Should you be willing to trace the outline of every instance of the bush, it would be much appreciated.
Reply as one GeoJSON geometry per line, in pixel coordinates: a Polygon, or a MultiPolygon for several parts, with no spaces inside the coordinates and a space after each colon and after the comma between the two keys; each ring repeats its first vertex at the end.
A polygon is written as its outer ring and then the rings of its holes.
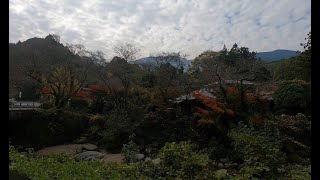
{"type": "Polygon", "coordinates": [[[48,102],[44,102],[41,104],[41,108],[44,109],[49,109],[54,107],[52,103],[48,102]]]}
{"type": "Polygon", "coordinates": [[[289,165],[286,169],[286,176],[285,174],[286,179],[290,179],[301,180],[311,179],[311,166],[309,165],[305,165],[305,166],[294,164],[296,165],[289,165]]]}
{"type": "Polygon", "coordinates": [[[121,151],[122,145],[126,142],[128,137],[139,127],[143,120],[143,111],[142,107],[137,104],[134,104],[134,102],[129,101],[123,104],[115,106],[107,115],[102,116],[98,115],[92,116],[91,121],[91,125],[89,129],[89,139],[97,142],[101,146],[102,146],[108,150],[113,151],[121,151]]]}
{"type": "Polygon", "coordinates": [[[274,98],[275,103],[278,108],[279,109],[283,108],[287,110],[289,114],[295,114],[299,112],[303,112],[302,113],[311,108],[310,101],[311,103],[311,92],[310,83],[306,83],[305,81],[299,80],[291,80],[289,81],[284,81],[280,83],[279,87],[275,92],[273,96],[274,98]]]}
{"type": "Polygon", "coordinates": [[[184,142],[177,143],[173,142],[174,143],[166,143],[166,145],[160,150],[160,154],[159,155],[162,161],[162,164],[169,176],[175,177],[186,178],[190,179],[194,178],[197,174],[198,173],[206,170],[208,163],[208,156],[203,154],[199,154],[195,152],[192,148],[191,144],[184,142]]]}
{"type": "Polygon", "coordinates": [[[146,179],[146,176],[145,176],[139,172],[139,165],[135,164],[130,165],[122,164],[110,163],[105,166],[102,162],[94,161],[76,161],[72,158],[64,155],[52,155],[44,157],[37,157],[31,152],[24,154],[19,153],[13,146],[9,146],[9,159],[11,163],[9,165],[9,171],[14,172],[25,175],[32,179],[63,179],[67,180],[72,179],[95,179],[99,180],[102,179],[146,179]]]}
{"type": "Polygon", "coordinates": [[[248,178],[254,175],[261,176],[265,178],[275,178],[279,176],[278,168],[281,168],[285,161],[285,154],[281,150],[282,145],[281,143],[281,139],[276,133],[265,130],[255,131],[254,129],[241,126],[233,130],[228,134],[234,141],[234,145],[236,150],[241,154],[244,161],[245,166],[241,170],[243,178],[248,178]]]}
{"type": "Polygon", "coordinates": [[[25,113],[23,117],[18,117],[10,123],[10,131],[14,138],[13,142],[21,142],[20,145],[29,147],[40,148],[44,146],[50,146],[70,142],[74,140],[79,137],[82,133],[86,131],[88,123],[88,119],[85,115],[68,111],[55,109],[49,109],[47,110],[41,109],[37,111],[29,114],[25,113]],[[16,125],[19,124],[19,126],[16,125]]]}
{"type": "Polygon", "coordinates": [[[79,98],[71,98],[70,103],[70,108],[71,108],[78,111],[85,112],[89,112],[89,102],[87,100],[79,98]]]}
{"type": "Polygon", "coordinates": [[[272,116],[270,117],[268,122],[271,127],[276,128],[278,129],[282,136],[285,136],[290,137],[308,146],[311,146],[311,126],[310,115],[309,117],[303,114],[299,113],[296,115],[292,116],[288,115],[272,116]]]}
{"type": "Polygon", "coordinates": [[[132,134],[129,138],[129,143],[125,144],[124,143],[121,151],[122,156],[123,155],[125,160],[127,163],[131,163],[138,162],[138,158],[137,155],[139,152],[139,148],[137,144],[133,142],[133,140],[135,136],[135,134],[132,134]]]}
{"type": "Polygon", "coordinates": [[[283,139],[283,146],[286,153],[290,161],[299,162],[301,158],[295,157],[293,156],[297,156],[305,158],[311,158],[311,123],[310,119],[311,118],[299,113],[294,116],[287,115],[275,116],[270,117],[268,121],[267,120],[268,125],[272,128],[277,129],[283,139]]]}

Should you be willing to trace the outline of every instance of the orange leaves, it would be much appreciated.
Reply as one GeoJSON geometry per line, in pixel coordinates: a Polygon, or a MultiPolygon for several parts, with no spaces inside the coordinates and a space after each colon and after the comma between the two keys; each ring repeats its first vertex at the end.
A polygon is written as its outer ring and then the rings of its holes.
{"type": "Polygon", "coordinates": [[[203,108],[197,107],[196,110],[197,112],[193,114],[195,117],[199,117],[200,118],[197,122],[197,126],[211,126],[213,123],[214,125],[215,120],[221,117],[221,115],[229,115],[227,116],[232,117],[234,116],[234,112],[232,110],[228,109],[226,109],[226,104],[224,103],[218,102],[216,98],[213,98],[207,97],[198,92],[194,92],[196,93],[193,93],[193,97],[194,97],[201,102],[204,106],[203,108]]]}
{"type": "Polygon", "coordinates": [[[49,88],[45,87],[41,90],[42,95],[43,94],[49,94],[50,90],[49,92],[49,88]]]}
{"type": "Polygon", "coordinates": [[[200,118],[202,119],[198,120],[196,126],[206,126],[204,125],[209,126],[210,126],[215,123],[214,122],[212,119],[200,118]]]}
{"type": "Polygon", "coordinates": [[[240,107],[241,105],[241,98],[239,89],[235,86],[230,86],[232,87],[227,87],[226,91],[227,93],[228,100],[231,106],[235,107],[233,108],[237,107],[240,107]]]}
{"type": "Polygon", "coordinates": [[[229,87],[227,88],[227,92],[228,96],[230,96],[234,98],[239,97],[240,96],[240,92],[238,88],[234,86],[229,87]]]}
{"type": "Polygon", "coordinates": [[[203,95],[197,92],[195,92],[193,93],[193,97],[194,97],[204,104],[206,107],[210,108],[210,110],[220,114],[223,114],[224,112],[223,108],[224,110],[225,103],[218,102],[215,98],[212,98],[206,97],[203,95]]]}
{"type": "Polygon", "coordinates": [[[88,93],[84,91],[83,91],[80,90],[76,92],[74,96],[79,97],[87,97],[88,95],[88,93]]]}
{"type": "Polygon", "coordinates": [[[226,116],[229,118],[234,118],[235,116],[235,112],[234,111],[230,109],[226,109],[225,112],[226,116]]]}
{"type": "Polygon", "coordinates": [[[220,114],[223,114],[225,111],[216,104],[206,104],[207,108],[208,107],[213,111],[220,114]]]}
{"type": "Polygon", "coordinates": [[[210,112],[201,108],[196,107],[196,109],[198,112],[198,114],[203,115],[208,115],[209,113],[210,112]]]}

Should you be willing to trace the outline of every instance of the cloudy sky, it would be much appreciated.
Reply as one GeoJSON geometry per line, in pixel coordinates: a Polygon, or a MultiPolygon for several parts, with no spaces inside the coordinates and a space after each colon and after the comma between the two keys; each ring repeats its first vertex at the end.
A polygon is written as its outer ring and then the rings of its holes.
{"type": "Polygon", "coordinates": [[[105,53],[107,58],[113,55],[112,46],[127,42],[135,44],[142,49],[142,57],[162,51],[180,51],[189,55],[190,60],[205,50],[221,50],[224,43],[229,49],[235,42],[240,46],[247,46],[254,51],[267,51],[279,49],[301,50],[300,44],[304,39],[311,28],[311,0],[306,0],[9,0],[9,42],[13,43],[35,37],[44,37],[51,33],[60,35],[62,43],[82,43],[90,50],[94,51],[99,50],[105,53]]]}

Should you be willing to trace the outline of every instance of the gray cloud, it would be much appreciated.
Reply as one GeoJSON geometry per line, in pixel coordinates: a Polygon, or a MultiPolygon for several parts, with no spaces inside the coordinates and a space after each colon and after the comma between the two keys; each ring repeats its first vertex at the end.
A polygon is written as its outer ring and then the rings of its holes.
{"type": "Polygon", "coordinates": [[[284,0],[280,1],[274,0],[243,0],[239,1],[227,0],[223,1],[207,0],[160,0],[146,0],[142,1],[136,0],[92,0],[88,1],[68,0],[9,0],[9,42],[23,41],[33,37],[44,37],[51,33],[60,34],[62,43],[82,43],[89,49],[103,51],[107,57],[113,56],[112,47],[117,44],[127,42],[135,43],[142,48],[144,56],[162,51],[181,51],[189,55],[189,58],[193,58],[205,50],[220,50],[225,43],[228,48],[237,43],[241,46],[246,46],[255,51],[266,51],[280,48],[284,49],[301,50],[300,44],[310,30],[311,18],[311,1],[299,0],[284,0]]]}

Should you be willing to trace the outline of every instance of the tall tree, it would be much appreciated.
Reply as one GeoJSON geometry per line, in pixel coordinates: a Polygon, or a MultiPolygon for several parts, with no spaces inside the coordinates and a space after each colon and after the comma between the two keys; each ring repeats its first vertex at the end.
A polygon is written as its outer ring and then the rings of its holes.
{"type": "Polygon", "coordinates": [[[79,91],[85,84],[88,74],[88,70],[92,63],[93,62],[89,52],[81,45],[68,45],[70,53],[63,57],[60,57],[64,60],[60,60],[61,62],[55,65],[51,65],[51,70],[42,68],[39,62],[39,58],[34,55],[32,55],[29,62],[25,72],[28,77],[34,80],[34,81],[38,86],[39,90],[43,87],[49,88],[49,93],[53,98],[55,107],[60,108],[64,107],[69,98],[79,91]]]}
{"type": "Polygon", "coordinates": [[[74,69],[71,65],[61,66],[61,65],[53,68],[52,72],[46,76],[47,75],[43,75],[43,86],[49,88],[49,95],[53,97],[55,107],[60,108],[64,107],[64,106],[69,99],[78,92],[83,85],[83,82],[79,82],[77,78],[76,79],[74,69]]]}
{"type": "Polygon", "coordinates": [[[126,44],[119,45],[114,47],[113,49],[114,51],[117,55],[118,56],[122,58],[127,61],[131,61],[136,60],[136,59],[138,56],[140,52],[140,49],[134,45],[130,43],[124,43],[126,44]]]}
{"type": "Polygon", "coordinates": [[[247,81],[255,82],[269,80],[270,76],[269,72],[263,67],[261,62],[255,56],[255,52],[250,52],[249,48],[245,47],[241,47],[239,48],[237,44],[234,44],[232,48],[228,51],[225,46],[221,51],[217,52],[210,51],[206,51],[201,54],[194,60],[193,65],[193,69],[197,69],[201,73],[201,77],[205,83],[209,84],[213,84],[218,83],[221,94],[222,93],[224,101],[228,100],[226,91],[225,86],[226,80],[232,80],[236,82],[242,95],[242,101],[244,104],[244,94],[247,88],[250,88],[244,86],[244,82],[247,81]]]}
{"type": "Polygon", "coordinates": [[[170,94],[174,93],[173,92],[172,90],[176,89],[179,83],[178,81],[180,76],[183,74],[183,64],[184,66],[182,59],[186,57],[179,52],[172,52],[174,53],[166,52],[162,52],[156,56],[156,61],[157,65],[155,73],[156,81],[157,82],[155,86],[156,89],[158,89],[161,95],[164,102],[167,102],[170,94]]]}

